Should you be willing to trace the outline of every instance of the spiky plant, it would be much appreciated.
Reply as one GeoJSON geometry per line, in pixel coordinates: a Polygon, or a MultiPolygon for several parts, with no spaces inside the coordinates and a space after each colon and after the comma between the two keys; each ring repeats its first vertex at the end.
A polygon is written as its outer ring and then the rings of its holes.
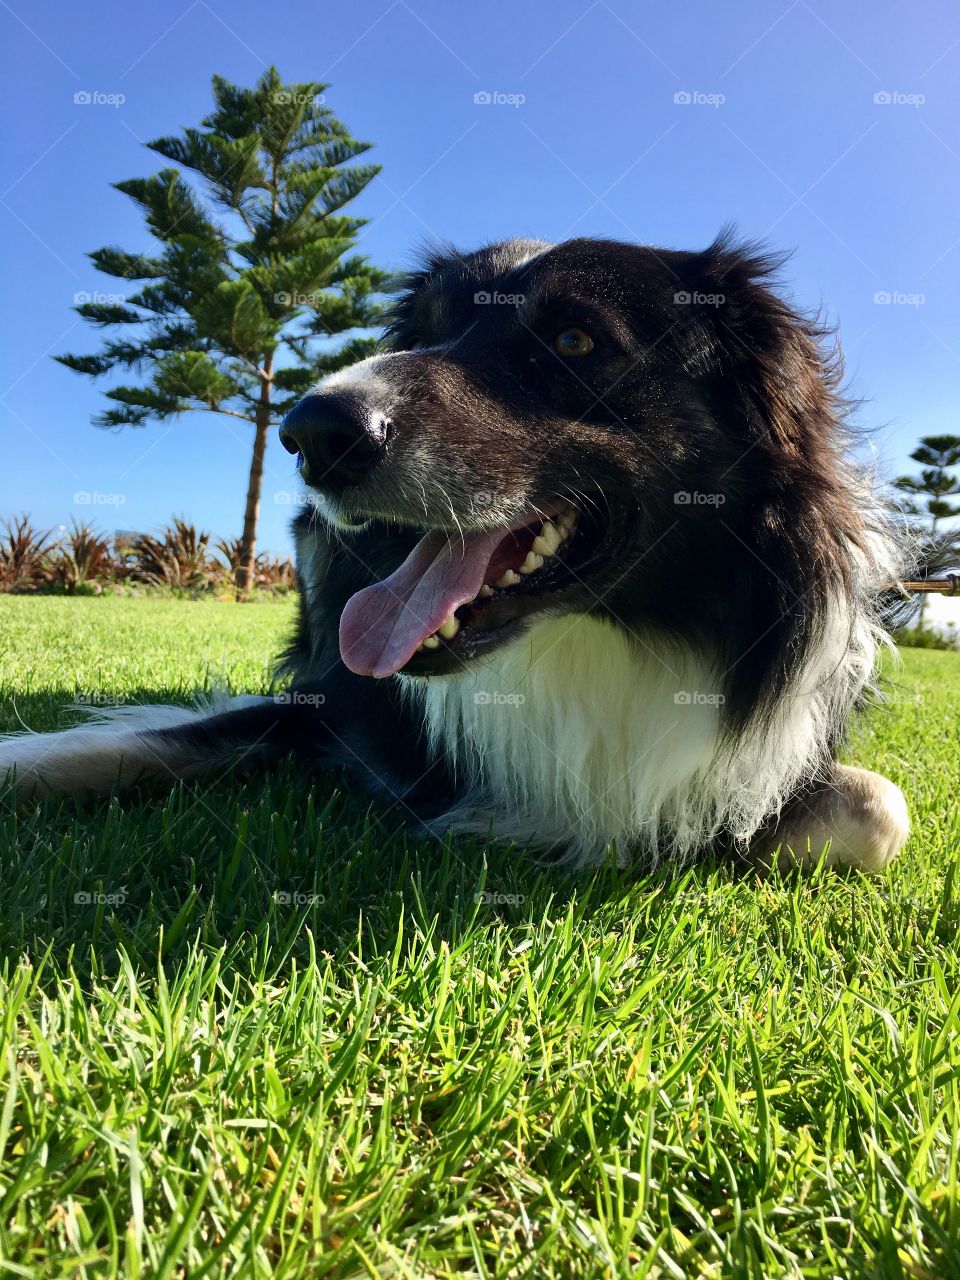
{"type": "Polygon", "coordinates": [[[74,592],[79,586],[109,577],[115,568],[109,538],[100,536],[90,525],[73,519],[70,528],[59,543],[52,564],[52,577],[69,594],[74,592]]]}
{"type": "MultiPolygon", "coordinates": [[[[294,564],[290,558],[269,557],[265,554],[259,554],[255,561],[252,585],[264,590],[293,590],[296,584],[296,576],[294,564]]],[[[235,582],[239,568],[242,563],[243,551],[241,539],[219,539],[216,544],[216,548],[223,560],[230,578],[235,582]]]]}
{"type": "Polygon", "coordinates": [[[159,535],[141,534],[134,538],[131,543],[132,575],[136,580],[152,585],[194,591],[206,588],[215,580],[216,566],[210,554],[210,534],[180,518],[175,518],[159,535]]]}
{"type": "Polygon", "coordinates": [[[33,526],[28,515],[24,513],[3,522],[3,532],[0,536],[0,592],[20,592],[35,591],[50,581],[52,574],[52,557],[58,543],[53,531],[41,531],[33,526]]]}

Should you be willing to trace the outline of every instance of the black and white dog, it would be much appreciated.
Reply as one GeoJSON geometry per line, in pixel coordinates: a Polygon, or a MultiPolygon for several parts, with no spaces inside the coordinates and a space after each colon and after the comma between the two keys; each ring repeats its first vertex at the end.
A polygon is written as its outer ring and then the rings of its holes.
{"type": "Polygon", "coordinates": [[[585,865],[615,852],[620,861],[714,853],[816,860],[830,841],[829,859],[877,871],[900,851],[909,830],[903,793],[879,774],[833,763],[848,720],[872,688],[891,595],[882,585],[917,571],[849,453],[837,361],[824,351],[823,334],[771,290],[772,261],[722,237],[704,252],[674,252],[586,238],[556,245],[516,240],[469,253],[439,252],[407,280],[380,353],[326,379],[289,414],[280,439],[299,458],[309,502],[295,522],[301,597],[298,630],[282,661],[290,692],[202,709],[125,707],[99,723],[49,735],[17,735],[0,743],[0,774],[14,770],[20,792],[102,790],[148,777],[192,778],[221,770],[235,758],[296,752],[312,763],[346,765],[363,785],[402,802],[403,811],[428,829],[488,835],[585,865]]]}

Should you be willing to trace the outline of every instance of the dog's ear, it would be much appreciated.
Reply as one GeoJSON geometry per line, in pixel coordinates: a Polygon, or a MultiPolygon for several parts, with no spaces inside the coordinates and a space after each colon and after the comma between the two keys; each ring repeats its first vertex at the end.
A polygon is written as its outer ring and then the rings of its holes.
{"type": "Polygon", "coordinates": [[[789,305],[776,289],[776,273],[784,262],[750,245],[737,245],[725,234],[697,258],[698,287],[707,297],[698,314],[709,398],[716,417],[734,445],[726,483],[738,487],[747,499],[729,510],[728,524],[740,523],[732,551],[742,600],[750,602],[740,617],[741,632],[733,646],[730,686],[744,707],[765,694],[770,709],[827,634],[839,600],[852,591],[854,548],[863,545],[864,527],[845,450],[850,434],[845,421],[846,404],[838,391],[842,364],[829,345],[830,332],[789,305]]]}
{"type": "Polygon", "coordinates": [[[385,327],[380,340],[382,347],[389,350],[402,350],[410,346],[418,336],[416,315],[418,299],[422,290],[431,278],[431,271],[427,266],[420,270],[396,272],[390,282],[389,299],[384,309],[382,317],[385,327]]]}
{"type": "Polygon", "coordinates": [[[839,351],[832,343],[832,332],[817,319],[802,315],[785,301],[776,290],[776,277],[786,257],[767,254],[755,245],[735,243],[726,231],[702,254],[697,255],[696,272],[702,282],[698,287],[706,301],[699,311],[711,330],[710,361],[728,396],[738,425],[754,444],[766,440],[784,456],[808,456],[811,449],[830,451],[839,443],[839,427],[845,407],[838,390],[843,374],[839,351]]]}
{"type": "Polygon", "coordinates": [[[380,340],[383,347],[389,350],[404,350],[420,339],[423,317],[420,313],[420,300],[427,288],[442,272],[463,262],[463,254],[448,242],[430,241],[421,245],[415,264],[408,269],[394,272],[386,291],[390,295],[382,316],[385,328],[380,340]]]}

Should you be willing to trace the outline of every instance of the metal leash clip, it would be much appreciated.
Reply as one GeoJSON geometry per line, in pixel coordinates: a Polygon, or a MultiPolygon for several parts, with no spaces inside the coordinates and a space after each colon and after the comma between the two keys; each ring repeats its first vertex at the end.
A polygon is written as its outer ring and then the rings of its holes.
{"type": "Polygon", "coordinates": [[[939,593],[948,597],[960,595],[960,573],[948,573],[945,577],[922,580],[907,580],[883,585],[883,589],[898,590],[904,598],[909,598],[910,593],[939,593]]]}

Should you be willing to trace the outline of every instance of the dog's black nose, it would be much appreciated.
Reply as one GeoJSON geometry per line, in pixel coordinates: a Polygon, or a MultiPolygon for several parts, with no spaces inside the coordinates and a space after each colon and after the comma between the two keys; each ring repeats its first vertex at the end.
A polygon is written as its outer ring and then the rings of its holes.
{"type": "Polygon", "coordinates": [[[391,424],[384,415],[373,409],[359,397],[346,391],[332,391],[309,395],[299,402],[286,417],[280,430],[280,441],[289,452],[301,454],[302,475],[306,483],[319,488],[339,489],[362,480],[382,455],[391,424]]]}

